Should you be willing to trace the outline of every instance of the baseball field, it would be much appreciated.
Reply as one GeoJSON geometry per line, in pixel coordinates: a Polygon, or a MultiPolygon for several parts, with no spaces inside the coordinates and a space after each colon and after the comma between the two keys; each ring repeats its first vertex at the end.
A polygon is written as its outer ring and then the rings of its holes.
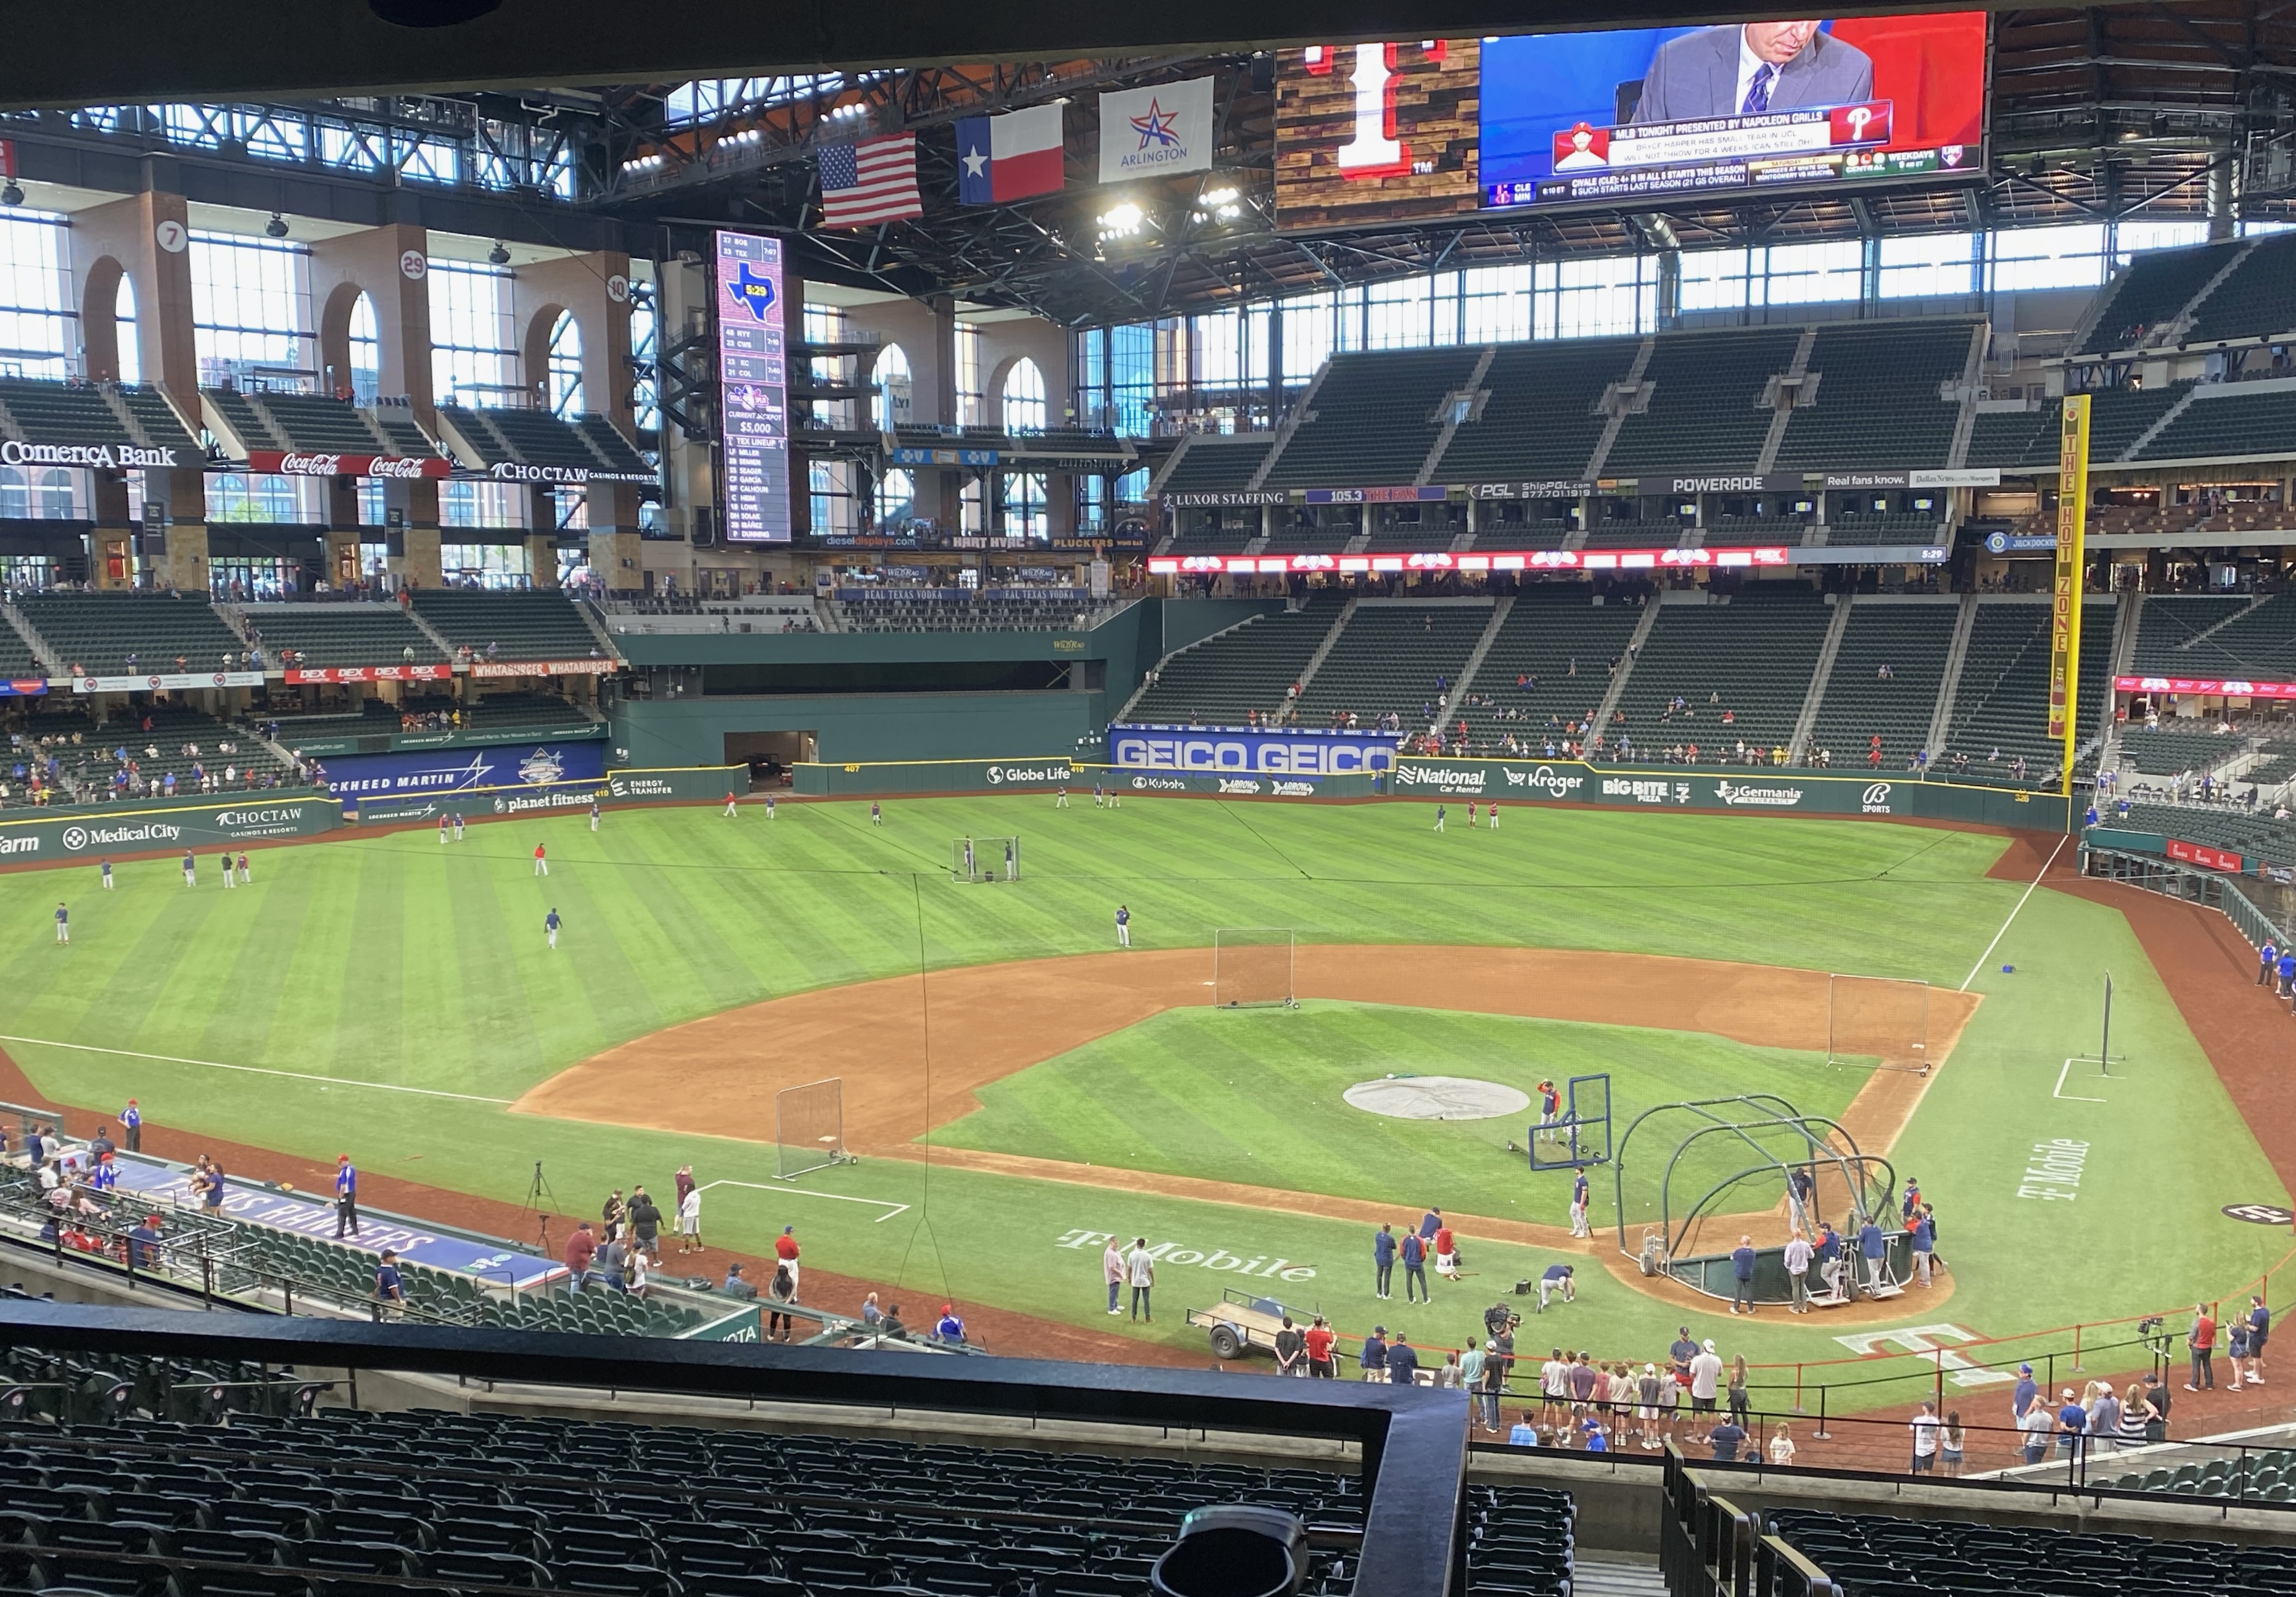
{"type": "MultiPolygon", "coordinates": [[[[1529,1331],[1609,1356],[1659,1357],[1682,1323],[1759,1363],[1821,1362],[1891,1326],[2005,1339],[2242,1292],[2286,1252],[2284,1229],[2228,1218],[2226,1205],[2286,1205],[2284,1183],[2120,910],[2035,881],[2053,840],[1868,821],[1512,808],[1497,833],[1411,802],[1316,806],[1135,797],[1119,810],[1013,797],[852,802],[645,809],[485,824],[443,846],[430,830],[360,833],[254,853],[251,883],[226,893],[209,858],[191,888],[173,858],[123,862],[108,893],[92,870],[0,874],[0,1046],[50,1100],[104,1111],[136,1096],[149,1124],[326,1167],[348,1150],[371,1175],[515,1206],[541,1160],[562,1214],[594,1215],[606,1191],[695,1167],[711,1241],[755,1254],[795,1224],[811,1268],[1109,1338],[1108,1356],[1201,1354],[1182,1312],[1249,1282],[1358,1337],[1374,1323],[1456,1347],[1493,1298],[1559,1259],[1578,1265],[1579,1296],[1529,1331]],[[1570,1238],[1567,1172],[1532,1173],[1520,1152],[1529,1116],[1402,1120],[1352,1105],[1348,1088],[1389,1078],[1458,1077],[1513,1088],[1607,1074],[1616,1126],[1661,1102],[1764,1093],[1843,1124],[1935,1204],[1948,1271],[1933,1291],[1833,1314],[1733,1321],[1723,1305],[1642,1279],[1620,1252],[1611,1175],[1595,1172],[1592,1244],[1570,1238]],[[1928,983],[1929,1075],[1827,1059],[1829,972],[1928,983]],[[1369,1238],[1383,1218],[1403,1229],[1432,1204],[1455,1218],[1471,1274],[1423,1306],[1374,1298],[1369,1238]],[[776,1180],[774,1093],[828,1077],[842,1081],[844,1138],[859,1162],[776,1180]],[[1297,1008],[1214,1008],[1214,935],[1238,927],[1290,932],[1297,1008]],[[1106,1314],[1099,1245],[1108,1233],[1163,1245],[1153,1325],[1106,1314]],[[951,839],[1023,839],[1021,881],[952,881],[951,839]],[[2101,986],[2114,983],[2111,1077],[2095,1067],[2101,986]],[[72,943],[52,940],[57,900],[70,905],[72,943]],[[1118,905],[1129,909],[1132,947],[1115,946],[1118,905]]],[[[1639,1215],[1655,1178],[1633,1167],[1627,1198],[1639,1215]]]]}

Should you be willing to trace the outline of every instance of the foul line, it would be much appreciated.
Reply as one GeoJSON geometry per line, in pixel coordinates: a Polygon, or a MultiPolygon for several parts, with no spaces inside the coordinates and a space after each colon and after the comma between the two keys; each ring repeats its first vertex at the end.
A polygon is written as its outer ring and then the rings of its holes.
{"type": "Polygon", "coordinates": [[[879,1207],[889,1210],[872,1223],[882,1224],[907,1210],[910,1205],[860,1197],[816,1192],[780,1183],[767,1183],[726,1179],[702,1183],[701,1190],[707,1191],[718,1186],[732,1186],[832,1200],[853,1202],[879,1207]]]}
{"type": "Polygon", "coordinates": [[[349,1087],[508,1106],[512,1100],[393,1084],[383,1084],[320,1075],[159,1054],[33,1037],[0,1034],[0,1042],[23,1044],[168,1062],[349,1087]]]}
{"type": "Polygon", "coordinates": [[[2054,864],[2067,839],[2062,836],[2050,856],[1986,948],[1974,963],[1971,971],[1957,990],[1965,992],[1984,967],[2001,939],[2054,864]]]}

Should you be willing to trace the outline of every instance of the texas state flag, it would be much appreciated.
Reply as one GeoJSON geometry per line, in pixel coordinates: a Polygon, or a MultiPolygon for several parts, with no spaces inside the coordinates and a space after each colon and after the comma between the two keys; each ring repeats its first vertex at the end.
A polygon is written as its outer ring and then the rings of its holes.
{"type": "Polygon", "coordinates": [[[1062,111],[1058,104],[1047,104],[1002,115],[962,119],[955,122],[961,202],[966,204],[1002,203],[1063,188],[1062,111]]]}

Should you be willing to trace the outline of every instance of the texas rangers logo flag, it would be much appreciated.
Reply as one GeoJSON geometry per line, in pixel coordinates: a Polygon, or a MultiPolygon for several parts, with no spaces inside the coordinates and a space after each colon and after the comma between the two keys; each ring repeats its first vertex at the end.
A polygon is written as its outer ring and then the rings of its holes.
{"type": "Polygon", "coordinates": [[[1213,78],[1208,77],[1100,95],[1101,183],[1124,182],[1141,177],[1210,169],[1213,163],[1213,78]]]}
{"type": "Polygon", "coordinates": [[[1001,203],[1062,189],[1064,181],[1062,111],[1058,104],[1047,104],[1007,114],[962,119],[955,123],[960,201],[969,205],[1001,203]]]}

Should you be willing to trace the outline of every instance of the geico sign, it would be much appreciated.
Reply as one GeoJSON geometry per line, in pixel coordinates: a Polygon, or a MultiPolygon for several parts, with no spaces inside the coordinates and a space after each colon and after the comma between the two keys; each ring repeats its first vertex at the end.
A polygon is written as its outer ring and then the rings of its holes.
{"type": "Polygon", "coordinates": [[[1393,750],[1384,747],[1300,740],[1122,735],[1113,744],[1114,763],[1123,766],[1194,771],[1312,774],[1336,774],[1385,770],[1394,766],[1393,750]]]}
{"type": "Polygon", "coordinates": [[[27,443],[10,440],[0,443],[0,466],[53,465],[117,470],[137,468],[173,468],[178,464],[175,450],[170,447],[143,447],[127,444],[84,446],[27,443]]]}

